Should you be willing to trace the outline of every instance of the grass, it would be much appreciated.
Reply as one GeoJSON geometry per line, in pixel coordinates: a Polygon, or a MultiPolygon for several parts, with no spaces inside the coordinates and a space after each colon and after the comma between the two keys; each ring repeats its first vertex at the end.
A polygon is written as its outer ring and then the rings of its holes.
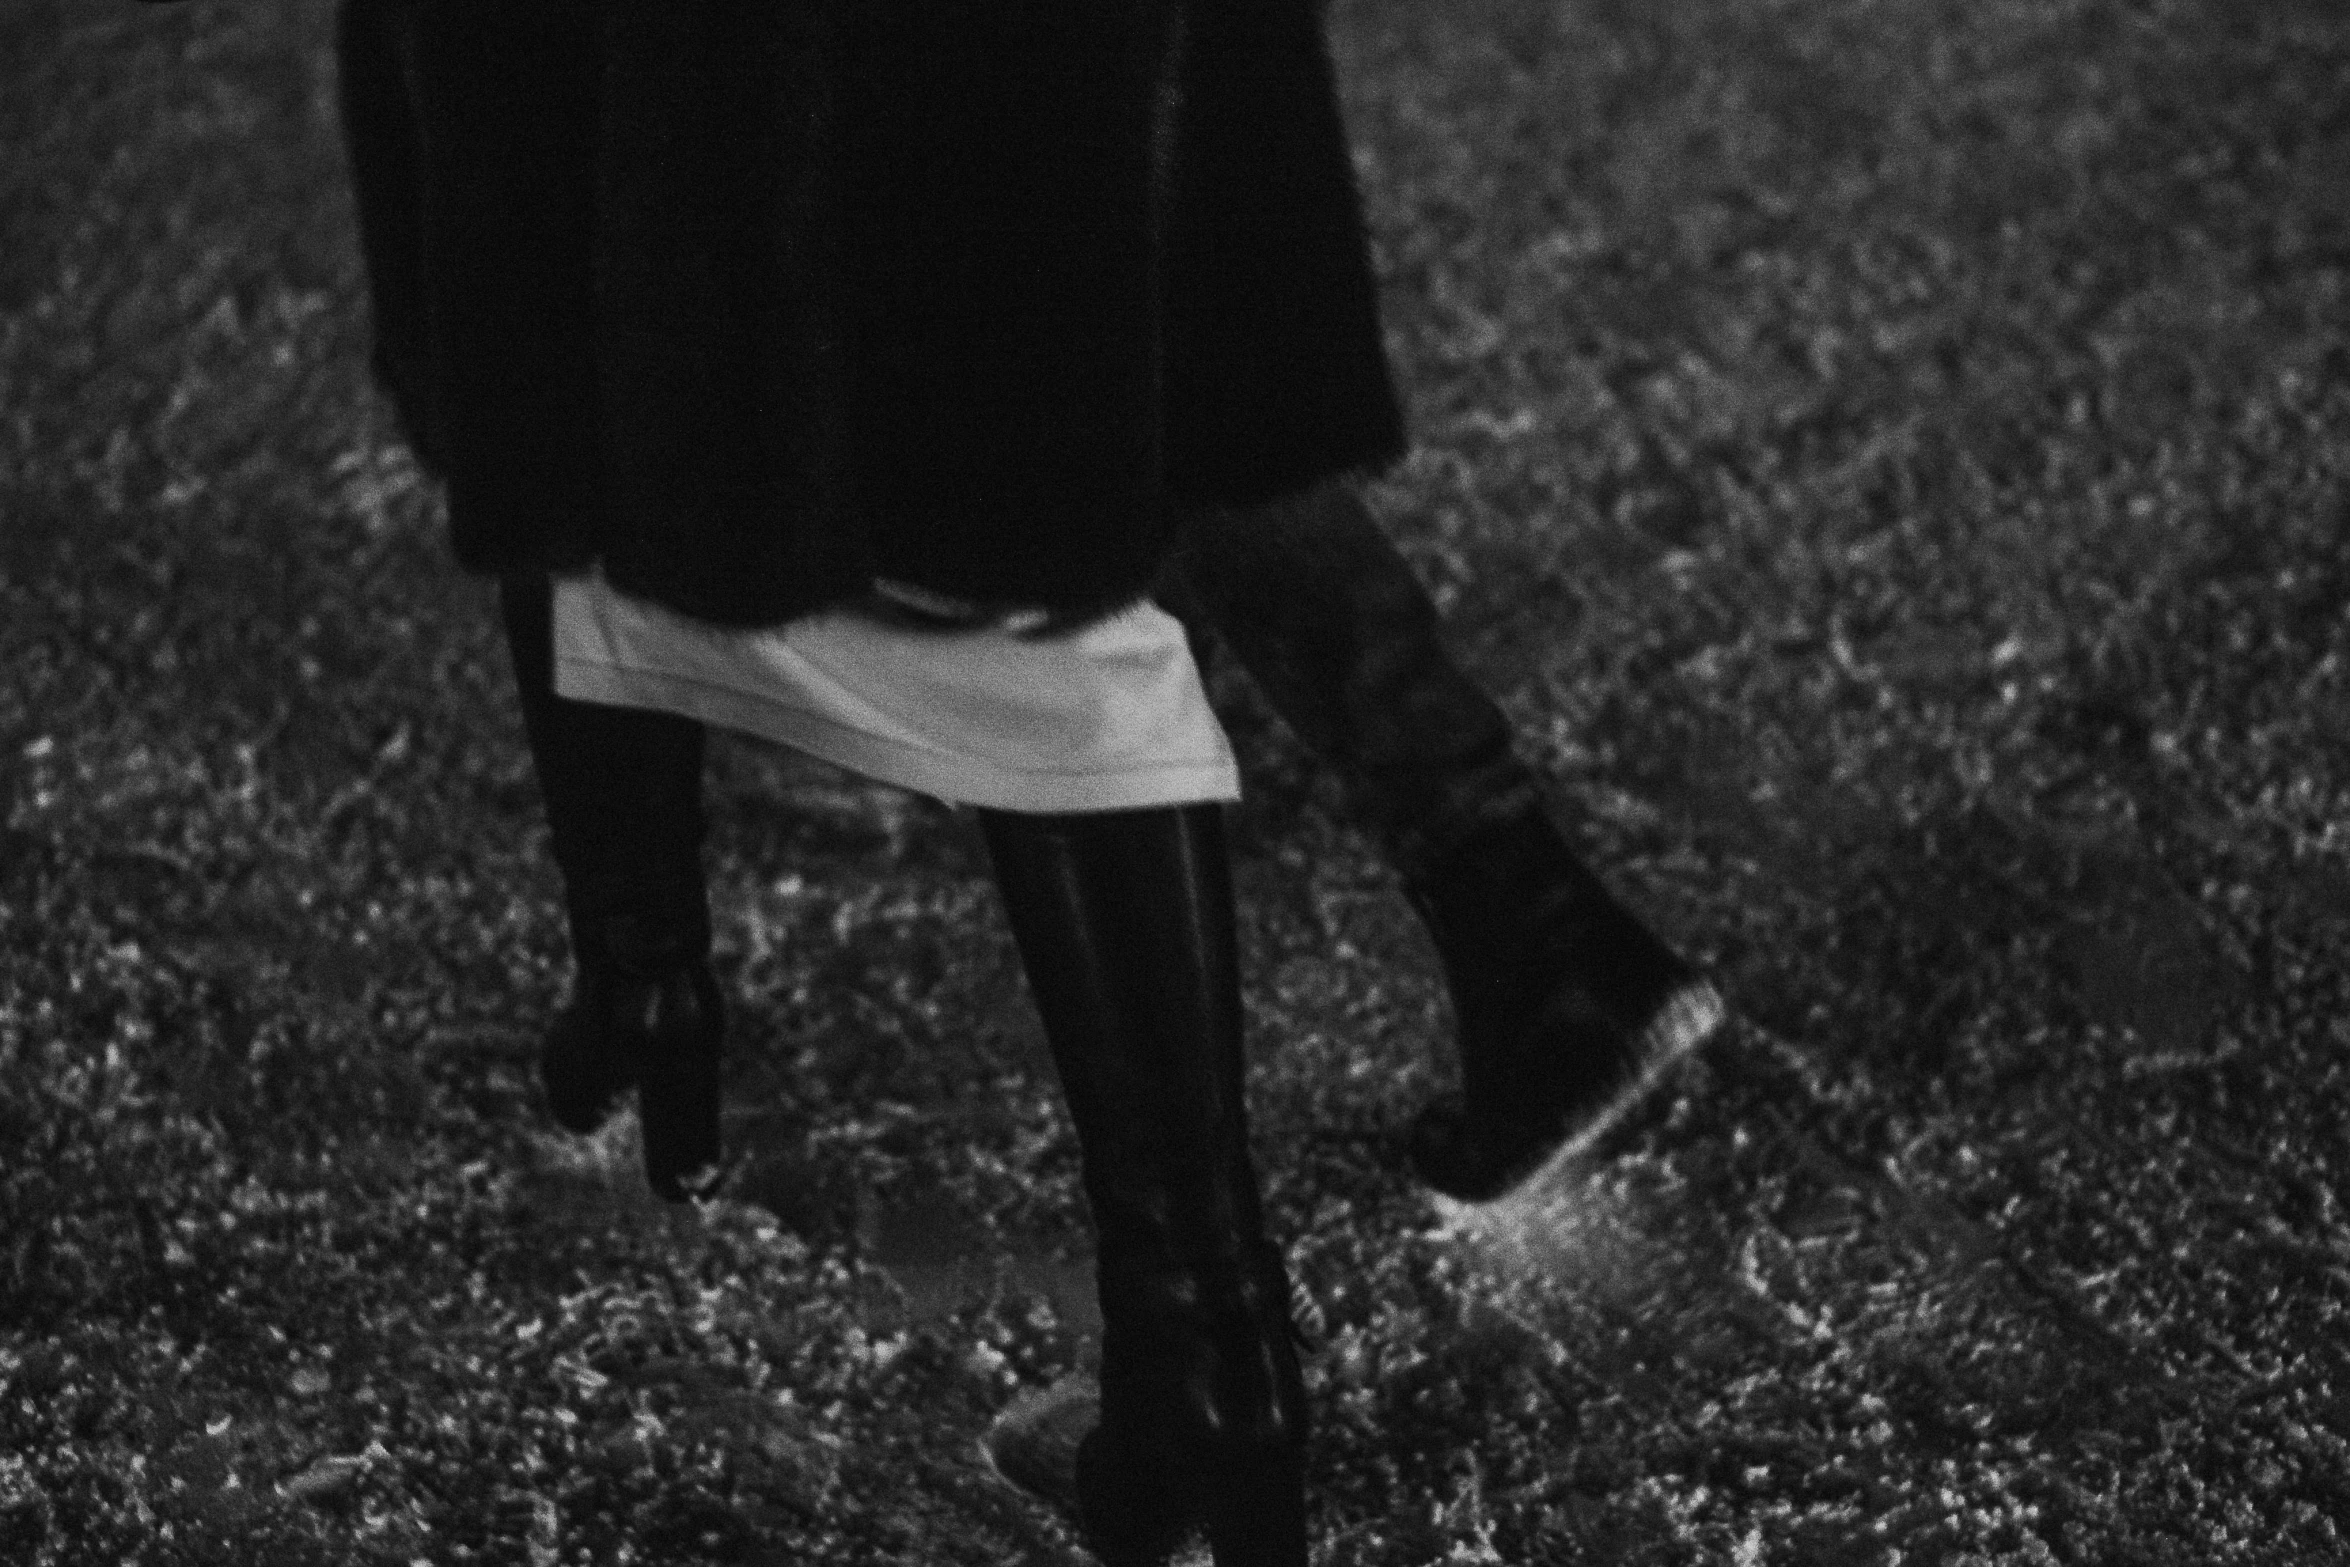
{"type": "MultiPolygon", "coordinates": [[[[1446,1229],[1399,1170],[1395,1130],[1445,1071],[1443,1001],[1425,942],[1304,757],[1239,682],[1219,677],[1253,787],[1239,824],[1257,1116],[1271,1208],[1313,1302],[1316,1530],[1328,1563],[2350,1562],[2350,1001],[2338,955],[2350,930],[2350,21],[2326,0],[1337,1],[1331,19],[1419,447],[1373,494],[1614,881],[1725,979],[1751,1023],[1514,1228],[1446,1229]]],[[[33,1563],[1078,1562],[1072,1540],[982,1477],[970,1442],[1003,1401],[1079,1362],[1089,1327],[1074,1155],[972,835],[950,812],[744,745],[719,748],[711,861],[735,1031],[730,1200],[686,1216],[635,1194],[626,1126],[587,1144],[551,1135],[531,1103],[532,1036],[565,984],[554,885],[486,591],[446,563],[434,500],[365,385],[357,265],[333,120],[328,8],[16,1],[0,13],[0,996],[0,1559],[33,1563]]]]}

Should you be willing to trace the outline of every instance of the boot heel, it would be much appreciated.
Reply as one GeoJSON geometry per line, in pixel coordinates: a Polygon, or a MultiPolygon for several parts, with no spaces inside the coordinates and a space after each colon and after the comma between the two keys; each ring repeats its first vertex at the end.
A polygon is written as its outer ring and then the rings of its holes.
{"type": "Polygon", "coordinates": [[[639,1035],[637,1071],[645,1173],[655,1195],[672,1202],[707,1195],[720,1175],[721,1048],[724,1028],[722,999],[707,967],[696,963],[660,979],[648,999],[646,1025],[639,1035]]]}
{"type": "Polygon", "coordinates": [[[585,994],[574,1000],[551,1028],[542,1045],[539,1063],[540,1080],[550,1116],[566,1131],[583,1136],[593,1133],[615,1112],[634,1081],[633,1069],[621,1059],[608,1036],[604,997],[600,994],[585,994]]]}
{"type": "Polygon", "coordinates": [[[1107,1567],[1163,1567],[1194,1532],[1205,1536],[1216,1567],[1301,1567],[1308,1557],[1302,1457],[1289,1446],[1201,1440],[1172,1446],[1152,1458],[1112,1451],[1112,1439],[1098,1428],[1078,1446],[1075,1486],[1088,1545],[1107,1567]]]}
{"type": "Polygon", "coordinates": [[[1215,1467],[1216,1479],[1202,1522],[1217,1567],[1297,1567],[1308,1559],[1308,1542],[1302,1458],[1294,1449],[1227,1454],[1215,1467]]]}
{"type": "Polygon", "coordinates": [[[1075,1476],[1080,1518],[1088,1546],[1106,1567],[1163,1567],[1193,1527],[1193,1485],[1200,1479],[1199,1467],[1170,1452],[1146,1459],[1129,1452],[1113,1452],[1114,1440],[1099,1427],[1078,1445],[1075,1476]]]}

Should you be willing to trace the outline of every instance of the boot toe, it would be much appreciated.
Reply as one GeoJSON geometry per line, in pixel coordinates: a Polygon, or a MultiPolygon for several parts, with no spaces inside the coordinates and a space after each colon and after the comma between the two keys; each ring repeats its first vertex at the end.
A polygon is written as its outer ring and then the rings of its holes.
{"type": "Polygon", "coordinates": [[[1457,1099],[1447,1099],[1425,1107],[1415,1118],[1408,1134],[1408,1159],[1415,1175],[1433,1190],[1456,1201],[1478,1203],[1496,1200],[1524,1181],[1565,1138],[1558,1125],[1506,1129],[1477,1127],[1457,1099]]]}
{"type": "Polygon", "coordinates": [[[1547,1071],[1535,1069],[1532,1057],[1509,1102],[1474,1113],[1456,1096],[1437,1101],[1419,1112],[1409,1133],[1408,1156],[1417,1176],[1435,1191],[1461,1202],[1488,1203],[1509,1195],[1562,1156],[1586,1148],[1622,1119],[1679,1061],[1703,1048],[1727,1023],[1729,1012],[1717,988],[1702,979],[1693,979],[1670,992],[1638,1027],[1599,1032],[1576,1028],[1572,1042],[1551,1045],[1547,1071]]]}
{"type": "Polygon", "coordinates": [[[1100,1420],[1100,1391],[1093,1378],[1078,1374],[1065,1377],[1043,1390],[1022,1395],[998,1415],[981,1441],[981,1451],[990,1469],[1003,1480],[1075,1524],[1082,1518],[1077,1478],[1079,1446],[1100,1420]]]}

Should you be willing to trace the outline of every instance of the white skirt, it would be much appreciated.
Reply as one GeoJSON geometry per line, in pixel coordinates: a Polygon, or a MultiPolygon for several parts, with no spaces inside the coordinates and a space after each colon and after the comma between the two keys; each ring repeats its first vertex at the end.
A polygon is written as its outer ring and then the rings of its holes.
{"type": "Polygon", "coordinates": [[[612,589],[598,574],[556,579],[554,595],[555,688],[567,699],[664,711],[779,742],[870,777],[953,802],[1027,813],[1108,811],[1238,798],[1238,775],[1231,747],[1211,709],[1180,621],[1148,602],[1069,634],[1028,638],[1001,627],[930,629],[848,612],[817,613],[773,628],[737,629],[704,623],[612,589]]]}

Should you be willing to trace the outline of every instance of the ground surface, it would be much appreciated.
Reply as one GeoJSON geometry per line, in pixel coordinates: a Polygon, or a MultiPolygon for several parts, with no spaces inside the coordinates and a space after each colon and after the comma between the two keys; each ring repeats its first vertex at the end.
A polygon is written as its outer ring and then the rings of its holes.
{"type": "MultiPolygon", "coordinates": [[[[1253,788],[1240,825],[1258,1130],[1273,1210],[1313,1307],[1316,1525],[1328,1563],[2350,1562],[2350,627],[2350,18],[2334,0],[1336,0],[1331,20],[1420,446],[1374,497],[1623,891],[1721,974],[1752,1024],[1562,1185],[1547,1223],[1449,1234],[1397,1167],[1396,1129],[1446,1071],[1444,1006],[1424,941],[1294,745],[1239,686],[1229,693],[1253,788]]],[[[681,1217],[634,1195],[625,1127],[594,1145],[549,1136],[527,1078],[533,1034],[566,982],[550,869],[485,591],[446,564],[432,499],[369,392],[323,5],[6,3],[0,22],[0,1561],[31,1563],[1075,1562],[1072,1542],[982,1476],[971,1443],[995,1408],[1082,1359],[1088,1316],[1072,1150],[971,834],[948,812],[745,747],[719,757],[713,866],[735,1030],[730,1201],[681,1217]]]]}

